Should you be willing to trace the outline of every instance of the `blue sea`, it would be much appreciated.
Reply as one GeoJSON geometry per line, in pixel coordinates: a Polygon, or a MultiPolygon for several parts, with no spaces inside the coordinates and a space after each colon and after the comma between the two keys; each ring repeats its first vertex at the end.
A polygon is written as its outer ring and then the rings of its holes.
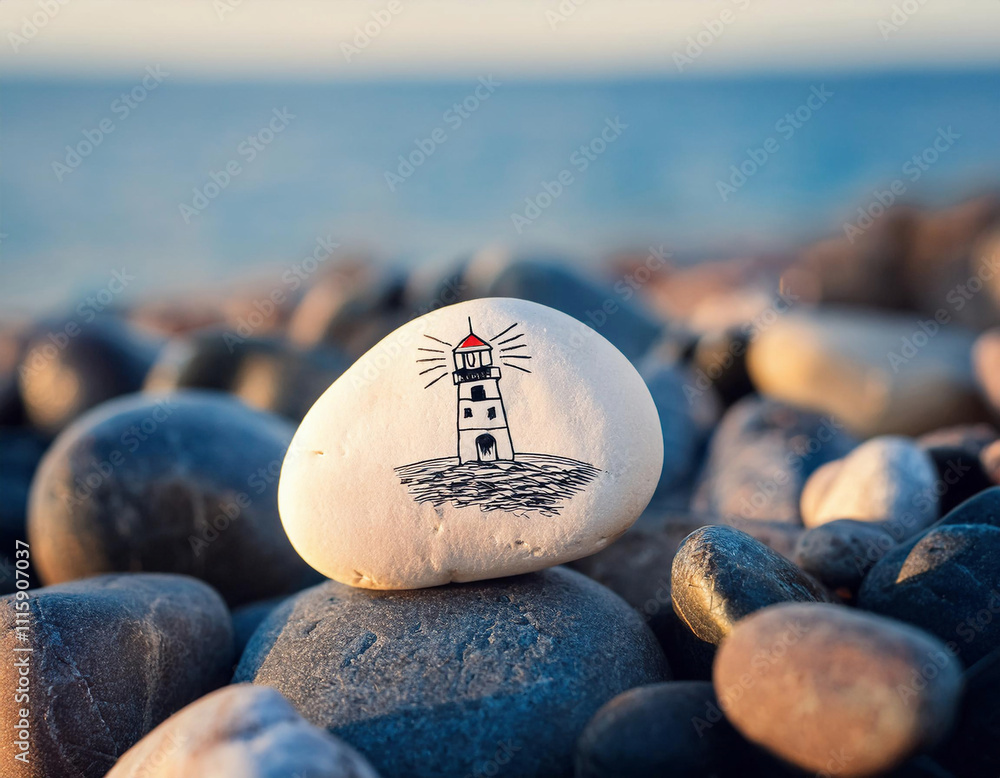
{"type": "Polygon", "coordinates": [[[3,270],[0,297],[7,311],[40,311],[105,286],[116,269],[135,277],[128,294],[190,289],[256,274],[277,273],[312,252],[318,241],[374,250],[400,264],[439,260],[489,243],[555,250],[588,262],[610,249],[664,244],[682,256],[696,257],[781,249],[837,231],[897,179],[909,201],[938,206],[1000,184],[1000,71],[769,76],[534,82],[484,76],[480,81],[368,83],[195,83],[150,70],[113,84],[5,79],[0,88],[0,254],[3,270]],[[946,148],[927,154],[942,131],[954,138],[946,148]]]}

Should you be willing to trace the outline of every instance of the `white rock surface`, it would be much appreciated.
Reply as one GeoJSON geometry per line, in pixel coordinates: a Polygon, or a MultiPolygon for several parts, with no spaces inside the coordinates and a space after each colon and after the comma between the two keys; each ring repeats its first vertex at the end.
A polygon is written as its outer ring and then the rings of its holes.
{"type": "Polygon", "coordinates": [[[555,310],[519,299],[491,298],[446,307],[407,323],[371,349],[321,396],[300,425],[284,462],[279,485],[279,509],[287,534],[302,557],[317,570],[342,583],[371,589],[408,589],[519,574],[567,562],[598,551],[619,537],[646,507],[657,484],[663,459],[663,442],[657,413],[647,388],[628,360],[593,329],[555,310]]]}
{"type": "Polygon", "coordinates": [[[939,502],[935,489],[937,473],[931,458],[910,439],[893,436],[882,436],[863,443],[842,459],[827,463],[812,474],[804,486],[800,506],[804,524],[810,528],[840,519],[850,519],[873,522],[891,522],[897,537],[909,535],[928,526],[938,518],[939,502]]]}

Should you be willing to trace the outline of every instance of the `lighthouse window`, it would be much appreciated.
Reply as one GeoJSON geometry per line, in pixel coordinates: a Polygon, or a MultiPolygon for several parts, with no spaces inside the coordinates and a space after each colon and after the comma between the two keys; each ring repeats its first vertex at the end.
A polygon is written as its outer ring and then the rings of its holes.
{"type": "Polygon", "coordinates": [[[496,411],[495,407],[490,407],[487,411],[487,418],[491,420],[496,418],[496,411]]]}
{"type": "Polygon", "coordinates": [[[481,401],[486,399],[485,388],[481,385],[476,385],[471,388],[471,399],[474,401],[481,401]]]}
{"type": "Polygon", "coordinates": [[[473,414],[472,413],[472,409],[470,408],[465,408],[464,410],[463,417],[466,418],[471,418],[473,414]]]}

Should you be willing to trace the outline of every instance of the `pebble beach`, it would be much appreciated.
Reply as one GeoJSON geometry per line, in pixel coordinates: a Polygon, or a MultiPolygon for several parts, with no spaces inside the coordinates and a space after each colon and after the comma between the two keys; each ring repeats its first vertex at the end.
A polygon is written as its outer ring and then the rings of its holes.
{"type": "Polygon", "coordinates": [[[862,229],[765,256],[747,254],[682,265],[655,251],[611,251],[597,266],[490,247],[415,271],[374,255],[336,251],[281,300],[266,285],[125,297],[83,321],[72,308],[0,325],[0,672],[3,775],[37,778],[272,778],[764,776],[997,776],[1000,767],[1000,197],[980,194],[937,209],[896,205],[862,229]]]}

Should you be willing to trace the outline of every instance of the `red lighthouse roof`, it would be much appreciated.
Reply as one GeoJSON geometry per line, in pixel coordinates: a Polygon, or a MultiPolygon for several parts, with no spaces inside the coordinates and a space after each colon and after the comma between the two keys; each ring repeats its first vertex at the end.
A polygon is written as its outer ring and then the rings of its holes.
{"type": "Polygon", "coordinates": [[[485,347],[489,346],[485,343],[474,334],[470,333],[458,346],[457,349],[472,349],[485,347]]]}

